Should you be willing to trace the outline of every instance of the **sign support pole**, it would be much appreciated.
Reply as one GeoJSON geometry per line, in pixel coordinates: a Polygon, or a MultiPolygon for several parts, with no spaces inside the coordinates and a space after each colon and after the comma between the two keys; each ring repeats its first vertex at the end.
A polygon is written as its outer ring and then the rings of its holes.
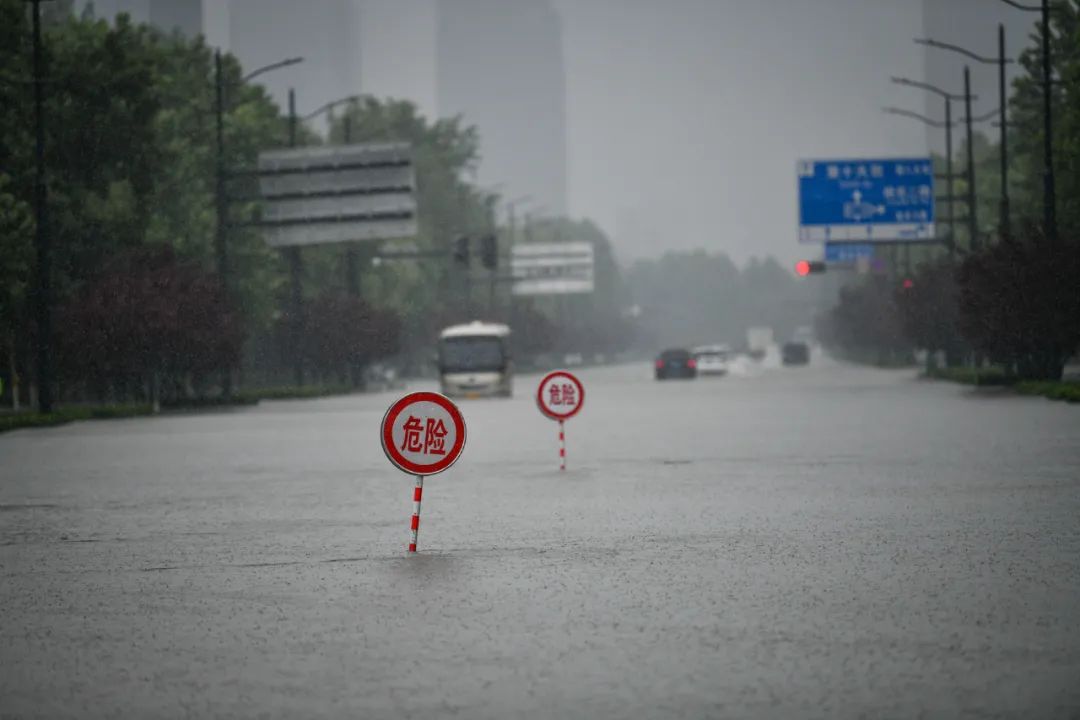
{"type": "Polygon", "coordinates": [[[463,451],[466,438],[465,420],[457,406],[446,396],[430,391],[408,393],[389,407],[381,423],[379,432],[382,448],[388,460],[395,466],[415,479],[413,498],[414,506],[410,524],[410,540],[407,546],[409,556],[417,552],[421,505],[424,477],[443,472],[455,463],[463,451]]]}
{"type": "Polygon", "coordinates": [[[557,370],[549,373],[541,380],[537,388],[536,398],[538,407],[543,415],[558,422],[559,462],[560,473],[566,471],[565,421],[574,416],[580,411],[584,401],[585,389],[579,379],[566,370],[557,370]]]}
{"type": "Polygon", "coordinates": [[[559,419],[559,443],[560,465],[560,471],[566,471],[566,453],[565,440],[564,421],[559,419]]]}
{"type": "Polygon", "coordinates": [[[417,550],[418,534],[423,483],[423,475],[416,475],[416,481],[414,491],[414,512],[411,519],[411,540],[407,551],[414,554],[417,550]]]}

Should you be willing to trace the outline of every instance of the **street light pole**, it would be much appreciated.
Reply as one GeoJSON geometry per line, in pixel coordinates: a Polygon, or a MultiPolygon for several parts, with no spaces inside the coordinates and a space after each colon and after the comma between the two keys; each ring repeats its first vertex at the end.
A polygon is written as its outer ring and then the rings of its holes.
{"type": "MultiPolygon", "coordinates": [[[[229,296],[230,284],[226,238],[228,205],[226,195],[226,180],[224,130],[224,92],[223,63],[220,48],[215,53],[215,129],[216,151],[215,176],[215,205],[216,209],[215,240],[216,261],[218,275],[226,296],[229,296]]],[[[222,396],[227,399],[232,398],[232,367],[222,367],[222,396]]]]}
{"type": "MultiPolygon", "coordinates": [[[[291,327],[293,362],[293,378],[295,386],[302,387],[304,380],[304,368],[302,346],[302,332],[304,325],[302,317],[304,312],[303,289],[303,264],[300,246],[291,246],[284,249],[289,264],[291,299],[290,305],[292,317],[291,327]]],[[[297,133],[299,120],[296,110],[295,90],[290,87],[288,95],[288,132],[289,148],[297,147],[297,133]]],[[[303,118],[305,120],[310,119],[342,103],[356,100],[359,97],[354,95],[327,103],[303,118]]]]}
{"type": "Polygon", "coordinates": [[[968,200],[969,250],[975,251],[979,249],[980,243],[978,236],[975,183],[975,175],[971,105],[970,71],[969,66],[965,65],[964,70],[964,88],[966,116],[965,120],[967,136],[967,160],[968,200]]]}
{"type": "MultiPolygon", "coordinates": [[[[971,145],[971,101],[977,97],[971,94],[969,81],[965,86],[965,91],[963,96],[947,92],[936,86],[900,77],[891,77],[892,83],[913,87],[937,94],[946,101],[946,117],[945,121],[946,133],[946,168],[950,215],[949,222],[950,241],[949,246],[950,257],[955,258],[956,249],[955,212],[953,189],[952,154],[952,130],[951,101],[962,97],[965,101],[966,109],[966,122],[968,127],[969,149],[971,145]]],[[[969,164],[969,192],[968,196],[969,210],[969,220],[975,217],[973,179],[973,170],[969,164]]],[[[915,117],[930,125],[938,125],[933,120],[909,112],[900,113],[915,117]]]]}
{"type": "MultiPolygon", "coordinates": [[[[1043,174],[1044,186],[1044,231],[1048,240],[1055,245],[1059,236],[1056,219],[1056,198],[1052,135],[1052,84],[1050,50],[1050,0],[1043,0],[1036,6],[1024,4],[1016,0],[1001,0],[1006,4],[1021,10],[1041,13],[1041,48],[1042,58],[1044,166],[1043,174]]],[[[1004,133],[1005,123],[1002,123],[1004,133]]]]}
{"type": "MultiPolygon", "coordinates": [[[[353,297],[360,297],[360,292],[359,279],[357,273],[357,254],[355,245],[351,243],[346,246],[345,257],[346,288],[349,295],[353,297]]],[[[343,142],[346,146],[351,143],[352,117],[350,113],[347,111],[343,119],[343,142]]]]}
{"type": "MultiPolygon", "coordinates": [[[[303,272],[301,251],[299,246],[291,246],[285,249],[290,272],[291,326],[294,386],[303,387],[304,373],[301,334],[303,326],[302,315],[303,311],[302,278],[303,272]]],[[[288,133],[289,147],[295,147],[297,140],[297,120],[294,89],[290,87],[288,95],[288,133]]]]}
{"type": "Polygon", "coordinates": [[[885,107],[882,111],[892,114],[916,119],[931,127],[938,128],[942,127],[946,128],[946,170],[947,192],[946,201],[949,206],[949,249],[952,256],[955,252],[955,226],[953,184],[954,176],[952,168],[953,153],[952,148],[952,129],[954,125],[962,122],[979,123],[989,120],[999,114],[998,108],[981,116],[961,118],[954,123],[951,111],[951,101],[957,97],[942,93],[945,104],[945,121],[936,121],[922,114],[894,107],[885,107]]]}
{"type": "Polygon", "coordinates": [[[962,47],[928,38],[915,40],[916,43],[957,53],[984,64],[998,64],[999,95],[1000,103],[998,113],[1001,130],[1000,139],[1000,177],[1001,197],[999,205],[999,236],[1006,239],[1011,235],[1010,206],[1008,190],[1008,152],[1006,115],[1007,111],[1006,76],[1005,66],[1013,61],[1006,57],[1004,25],[998,24],[998,58],[982,56],[962,47]]]}
{"type": "Polygon", "coordinates": [[[1000,235],[1003,240],[1008,241],[1012,238],[1011,228],[1010,203],[1008,185],[1007,119],[1006,72],[1005,68],[1007,62],[1005,40],[1005,30],[1003,22],[998,25],[998,39],[999,57],[998,61],[1000,106],[999,110],[1000,134],[1000,184],[1001,188],[1000,211],[1000,235]]]}
{"type": "Polygon", "coordinates": [[[1056,204],[1055,180],[1053,162],[1051,94],[1052,88],[1050,51],[1049,0],[1042,0],[1041,6],[1042,20],[1042,58],[1044,129],[1044,230],[1051,243],[1057,243],[1056,204]]]}
{"type": "Polygon", "coordinates": [[[50,413],[53,408],[51,243],[48,231],[46,202],[47,196],[45,172],[44,95],[40,0],[32,0],[33,70],[35,137],[35,178],[34,189],[36,272],[34,294],[34,306],[37,334],[35,339],[38,400],[38,410],[42,413],[50,413]]]}
{"type": "MultiPolygon", "coordinates": [[[[217,49],[214,58],[215,82],[215,137],[216,151],[215,174],[215,253],[218,276],[227,296],[231,296],[228,248],[228,217],[229,201],[227,193],[227,164],[225,156],[224,121],[227,100],[226,85],[224,77],[222,52],[217,49]]],[[[304,62],[302,57],[293,57],[258,68],[239,80],[240,85],[259,75],[280,68],[304,62]]],[[[222,369],[222,396],[228,400],[232,395],[232,368],[226,367],[222,369]]]]}
{"type": "Polygon", "coordinates": [[[945,107],[946,149],[946,190],[948,197],[949,219],[949,250],[950,260],[955,260],[956,252],[956,225],[955,218],[953,160],[951,104],[951,97],[944,97],[945,107]]]}

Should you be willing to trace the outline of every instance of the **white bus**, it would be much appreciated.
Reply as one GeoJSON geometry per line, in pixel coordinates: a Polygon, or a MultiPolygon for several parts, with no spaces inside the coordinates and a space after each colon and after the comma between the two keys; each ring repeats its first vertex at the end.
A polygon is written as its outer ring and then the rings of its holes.
{"type": "Polygon", "coordinates": [[[509,345],[511,329],[507,325],[475,321],[471,323],[449,327],[440,332],[437,358],[442,394],[453,397],[512,396],[513,368],[509,345]]]}

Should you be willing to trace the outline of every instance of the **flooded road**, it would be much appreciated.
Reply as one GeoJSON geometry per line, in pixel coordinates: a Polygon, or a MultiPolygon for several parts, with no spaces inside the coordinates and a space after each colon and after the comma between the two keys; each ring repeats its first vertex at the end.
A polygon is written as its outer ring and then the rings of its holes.
{"type": "Polygon", "coordinates": [[[419,556],[405,557],[413,481],[384,460],[376,431],[392,394],[262,404],[235,412],[87,423],[0,435],[0,633],[0,716],[483,718],[1065,716],[1080,710],[1080,410],[1069,405],[914,380],[911,373],[833,366],[754,370],[723,378],[654,383],[648,364],[582,370],[587,405],[566,427],[569,472],[558,473],[557,425],[539,415],[532,394],[535,377],[519,376],[514,399],[461,402],[470,433],[463,457],[452,469],[425,482],[419,556]]]}

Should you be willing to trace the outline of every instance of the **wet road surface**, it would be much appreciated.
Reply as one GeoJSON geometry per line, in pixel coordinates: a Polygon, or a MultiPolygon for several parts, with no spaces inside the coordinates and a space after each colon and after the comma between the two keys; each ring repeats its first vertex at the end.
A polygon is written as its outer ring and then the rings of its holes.
{"type": "Polygon", "coordinates": [[[235,412],[88,423],[0,435],[0,717],[362,717],[366,718],[1075,717],[1080,713],[1080,408],[1039,399],[979,394],[956,386],[913,380],[912,374],[828,366],[658,384],[641,365],[582,370],[588,396],[582,414],[567,424],[569,472],[557,473],[557,425],[538,414],[531,393],[535,377],[519,377],[515,399],[462,402],[470,437],[460,463],[426,482],[418,557],[405,557],[413,482],[383,458],[376,429],[394,394],[270,403],[235,412]]]}

